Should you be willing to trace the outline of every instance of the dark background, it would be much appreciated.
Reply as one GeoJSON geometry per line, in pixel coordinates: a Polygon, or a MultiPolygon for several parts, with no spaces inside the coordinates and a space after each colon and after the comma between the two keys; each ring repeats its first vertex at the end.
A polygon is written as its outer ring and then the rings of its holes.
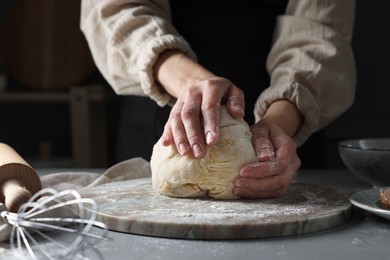
{"type": "MultiPolygon", "coordinates": [[[[389,109],[390,86],[387,80],[390,56],[390,41],[388,25],[390,5],[388,1],[375,0],[371,1],[357,0],[356,19],[352,45],[355,53],[357,68],[357,90],[355,103],[348,111],[318,134],[313,137],[299,150],[303,163],[302,168],[339,168],[344,167],[338,155],[337,142],[344,139],[367,137],[389,137],[390,130],[389,109]]],[[[251,5],[257,5],[259,1],[217,1],[173,1],[174,19],[179,31],[186,37],[200,57],[200,61],[223,75],[227,73],[237,85],[254,84],[266,85],[268,78],[258,76],[264,74],[263,58],[267,52],[267,48],[258,48],[258,43],[267,46],[267,38],[246,39],[248,33],[235,23],[237,19],[247,24],[255,26],[259,21],[260,17],[251,5]],[[224,37],[228,34],[232,40],[221,46],[216,40],[214,45],[203,46],[199,39],[195,26],[203,29],[203,37],[224,37]],[[221,8],[225,8],[220,24],[208,22],[221,8]],[[249,62],[253,71],[249,75],[254,77],[242,77],[244,67],[240,65],[249,62]],[[243,44],[245,39],[252,44],[243,44]]],[[[28,64],[28,57],[19,55],[14,60],[19,59],[18,66],[9,69],[10,55],[17,53],[20,41],[10,35],[9,29],[19,25],[25,29],[27,20],[31,18],[30,26],[45,14],[35,12],[36,16],[30,17],[21,14],[22,9],[11,11],[14,5],[22,5],[24,1],[1,1],[0,33],[2,41],[0,51],[0,72],[6,80],[0,89],[0,93],[31,91],[37,92],[46,91],[58,92],[66,91],[70,85],[87,85],[93,83],[104,85],[106,113],[107,120],[105,124],[107,131],[106,140],[97,140],[103,142],[107,142],[108,154],[107,166],[128,158],[139,156],[149,159],[148,153],[155,140],[146,138],[143,146],[130,148],[128,122],[132,121],[131,131],[135,130],[138,124],[144,124],[150,120],[146,113],[154,113],[158,109],[153,102],[144,98],[116,96],[95,68],[84,59],[75,63],[84,64],[82,68],[85,73],[77,78],[65,77],[63,81],[47,85],[38,83],[33,84],[19,80],[17,72],[22,71],[20,66],[28,64]]],[[[0,101],[0,141],[11,145],[34,166],[73,167],[69,110],[69,103],[17,103],[0,101]],[[41,147],[50,147],[49,152],[41,147]]],[[[67,19],[54,16],[53,23],[68,24],[79,34],[71,43],[75,44],[77,37],[81,36],[80,46],[86,47],[77,26],[79,10],[73,10],[67,19]]],[[[40,49],[30,44],[31,38],[23,38],[30,53],[51,52],[57,55],[61,55],[58,50],[40,49]]],[[[285,1],[263,1],[264,4],[272,3],[275,13],[279,13],[285,1]]],[[[267,31],[272,25],[272,17],[265,18],[261,30],[267,31]]],[[[141,127],[139,131],[158,139],[159,133],[141,127]]],[[[48,1],[35,1],[34,6],[47,5],[48,1]]],[[[30,65],[32,72],[39,70],[39,66],[30,65]]],[[[61,68],[62,64],[56,66],[54,58],[52,68],[61,68]]],[[[78,6],[80,1],[68,1],[78,6]]],[[[65,53],[62,57],[73,57],[65,53]]],[[[72,66],[63,69],[71,71],[72,66]]],[[[44,42],[34,42],[43,46],[44,42]]],[[[74,55],[81,59],[80,55],[74,55]]]]}

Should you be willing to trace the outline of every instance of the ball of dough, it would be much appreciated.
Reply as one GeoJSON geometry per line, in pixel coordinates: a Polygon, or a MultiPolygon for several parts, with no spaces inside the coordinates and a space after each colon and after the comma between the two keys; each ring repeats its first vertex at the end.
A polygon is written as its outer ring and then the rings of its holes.
{"type": "Polygon", "coordinates": [[[207,146],[207,151],[204,157],[199,159],[189,155],[185,156],[181,156],[174,145],[168,146],[163,146],[160,139],[154,146],[150,163],[151,165],[153,187],[162,194],[175,197],[202,197],[207,196],[217,199],[234,199],[238,198],[232,192],[234,186],[233,182],[238,175],[243,165],[257,161],[256,155],[252,143],[252,136],[247,123],[242,119],[235,119],[230,116],[224,106],[222,105],[220,119],[220,138],[215,146],[207,146]]]}

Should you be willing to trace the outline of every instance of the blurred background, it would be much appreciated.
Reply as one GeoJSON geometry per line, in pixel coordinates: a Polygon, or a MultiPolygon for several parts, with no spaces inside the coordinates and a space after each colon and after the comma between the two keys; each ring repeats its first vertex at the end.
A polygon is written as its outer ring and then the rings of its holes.
{"type": "MultiPolygon", "coordinates": [[[[150,133],[151,139],[128,134],[135,130],[145,133],[149,129],[137,128],[138,119],[149,120],[143,113],[159,109],[153,102],[144,98],[117,96],[99,73],[94,64],[86,42],[79,28],[80,0],[55,1],[49,0],[1,0],[0,8],[0,141],[11,145],[34,167],[108,167],[122,160],[138,156],[150,159],[151,147],[160,133],[150,133]],[[142,109],[137,109],[135,118],[127,112],[140,103],[149,103],[142,109]],[[141,147],[134,147],[131,138],[145,138],[145,145],[141,147]]],[[[390,2],[383,0],[357,0],[356,17],[353,44],[357,66],[357,94],[353,107],[322,131],[311,138],[299,151],[301,155],[303,168],[344,168],[337,150],[337,144],[340,140],[364,137],[390,137],[389,103],[390,88],[387,80],[390,56],[390,32],[387,27],[390,7],[390,2]]],[[[240,26],[234,26],[237,20],[246,22],[256,28],[257,17],[251,6],[255,1],[212,1],[179,0],[171,2],[175,12],[174,19],[180,32],[187,38],[201,58],[205,56],[203,63],[218,68],[230,66],[222,58],[239,47],[242,35],[225,46],[215,46],[218,51],[213,58],[207,54],[213,46],[202,48],[202,44],[196,41],[198,32],[194,29],[192,16],[202,21],[202,29],[209,26],[207,18],[222,8],[222,2],[232,4],[224,7],[225,20],[224,25],[215,24],[208,30],[202,30],[203,35],[207,37],[207,33],[222,35],[232,35],[243,32],[240,26]],[[183,2],[187,7],[187,11],[183,11],[183,2]],[[192,11],[188,14],[188,5],[192,11]]],[[[256,50],[256,43],[245,47],[239,56],[231,56],[226,60],[236,59],[254,68],[263,67],[255,57],[267,54],[266,50],[256,50]]],[[[231,77],[237,85],[246,84],[245,80],[240,83],[240,66],[229,69],[234,72],[231,77]]],[[[254,78],[250,83],[263,84],[254,78]]],[[[252,39],[254,43],[260,39],[252,39]]]]}

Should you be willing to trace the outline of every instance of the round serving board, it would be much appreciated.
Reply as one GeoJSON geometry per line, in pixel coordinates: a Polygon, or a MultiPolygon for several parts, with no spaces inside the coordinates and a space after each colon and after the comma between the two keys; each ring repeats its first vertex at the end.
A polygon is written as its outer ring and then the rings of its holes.
{"type": "Polygon", "coordinates": [[[348,196],[331,189],[309,184],[293,183],[282,197],[274,199],[258,200],[215,200],[207,198],[198,199],[186,198],[174,198],[161,195],[153,189],[150,177],[110,183],[87,188],[80,192],[82,197],[94,199],[97,204],[98,220],[103,222],[112,230],[135,234],[174,238],[201,239],[230,239],[259,238],[305,234],[330,228],[344,223],[350,219],[350,212],[351,206],[348,196]]]}

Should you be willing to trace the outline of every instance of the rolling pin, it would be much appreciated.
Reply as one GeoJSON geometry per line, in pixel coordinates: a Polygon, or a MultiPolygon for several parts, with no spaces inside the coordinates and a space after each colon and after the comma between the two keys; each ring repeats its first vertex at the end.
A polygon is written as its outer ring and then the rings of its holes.
{"type": "Polygon", "coordinates": [[[42,185],[38,174],[33,169],[13,148],[6,144],[0,142],[0,203],[4,203],[10,212],[17,212],[20,206],[31,198],[32,195],[41,190],[42,185]]]}

